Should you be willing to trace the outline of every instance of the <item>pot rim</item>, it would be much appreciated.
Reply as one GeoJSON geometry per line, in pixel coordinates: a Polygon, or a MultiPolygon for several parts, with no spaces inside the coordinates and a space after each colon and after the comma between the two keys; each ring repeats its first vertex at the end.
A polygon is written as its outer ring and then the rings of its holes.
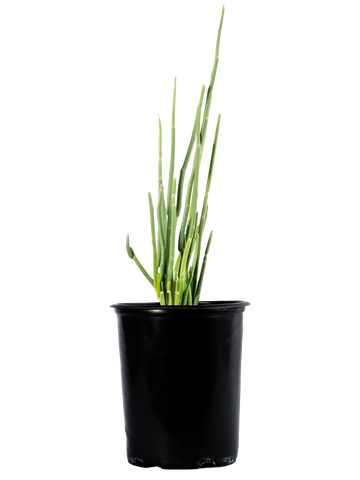
{"type": "Polygon", "coordinates": [[[133,303],[117,303],[110,306],[118,312],[134,313],[139,311],[159,314],[160,312],[168,314],[171,313],[177,314],[187,312],[203,311],[230,310],[240,309],[244,311],[246,306],[250,306],[250,303],[245,301],[200,301],[198,305],[161,305],[155,302],[133,303]]]}

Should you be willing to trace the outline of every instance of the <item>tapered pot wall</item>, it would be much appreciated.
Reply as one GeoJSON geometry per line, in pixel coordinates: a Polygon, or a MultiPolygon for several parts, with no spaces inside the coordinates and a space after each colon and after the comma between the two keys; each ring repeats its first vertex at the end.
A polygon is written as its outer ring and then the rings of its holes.
{"type": "Polygon", "coordinates": [[[157,466],[164,468],[192,468],[224,466],[235,462],[238,454],[241,357],[244,309],[250,303],[244,302],[200,302],[199,306],[160,306],[156,304],[118,304],[113,306],[117,312],[124,413],[128,460],[131,464],[144,467],[157,466]]]}

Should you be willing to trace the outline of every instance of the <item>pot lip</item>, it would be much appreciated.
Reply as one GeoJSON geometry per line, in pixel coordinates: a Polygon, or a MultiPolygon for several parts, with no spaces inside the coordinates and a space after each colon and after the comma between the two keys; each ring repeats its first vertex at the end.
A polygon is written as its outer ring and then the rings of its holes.
{"type": "Polygon", "coordinates": [[[201,311],[231,310],[240,309],[244,311],[246,306],[250,306],[250,303],[245,301],[200,301],[198,305],[161,305],[155,302],[135,303],[117,303],[110,306],[118,312],[131,312],[135,313],[140,311],[159,314],[160,312],[168,314],[171,313],[176,313],[201,311]]]}

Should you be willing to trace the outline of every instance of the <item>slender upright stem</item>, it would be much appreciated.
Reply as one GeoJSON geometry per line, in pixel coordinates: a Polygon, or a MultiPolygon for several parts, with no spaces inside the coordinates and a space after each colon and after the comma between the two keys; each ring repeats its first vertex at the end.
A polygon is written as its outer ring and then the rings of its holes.
{"type": "Polygon", "coordinates": [[[175,151],[175,114],[176,92],[176,76],[174,82],[173,98],[172,111],[172,117],[171,140],[171,153],[170,162],[169,177],[167,197],[167,213],[169,217],[171,208],[171,200],[174,171],[175,151]]]}

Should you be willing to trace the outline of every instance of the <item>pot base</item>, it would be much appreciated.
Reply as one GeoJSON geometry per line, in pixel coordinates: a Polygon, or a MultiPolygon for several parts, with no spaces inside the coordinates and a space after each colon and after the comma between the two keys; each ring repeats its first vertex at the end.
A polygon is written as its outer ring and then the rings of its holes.
{"type": "Polygon", "coordinates": [[[216,465],[216,463],[208,460],[202,463],[197,467],[194,465],[189,464],[187,465],[164,465],[162,466],[157,463],[142,463],[138,461],[134,463],[126,460],[125,465],[136,470],[159,472],[174,473],[185,473],[202,472],[206,471],[208,472],[216,470],[227,470],[239,464],[239,461],[230,463],[225,463],[216,465]]]}
{"type": "Polygon", "coordinates": [[[157,467],[164,469],[194,469],[205,468],[222,467],[230,465],[236,462],[236,458],[226,457],[227,458],[213,460],[208,458],[204,458],[196,462],[188,463],[175,464],[155,462],[148,462],[143,460],[139,458],[128,458],[128,462],[132,465],[144,468],[157,467]]]}

